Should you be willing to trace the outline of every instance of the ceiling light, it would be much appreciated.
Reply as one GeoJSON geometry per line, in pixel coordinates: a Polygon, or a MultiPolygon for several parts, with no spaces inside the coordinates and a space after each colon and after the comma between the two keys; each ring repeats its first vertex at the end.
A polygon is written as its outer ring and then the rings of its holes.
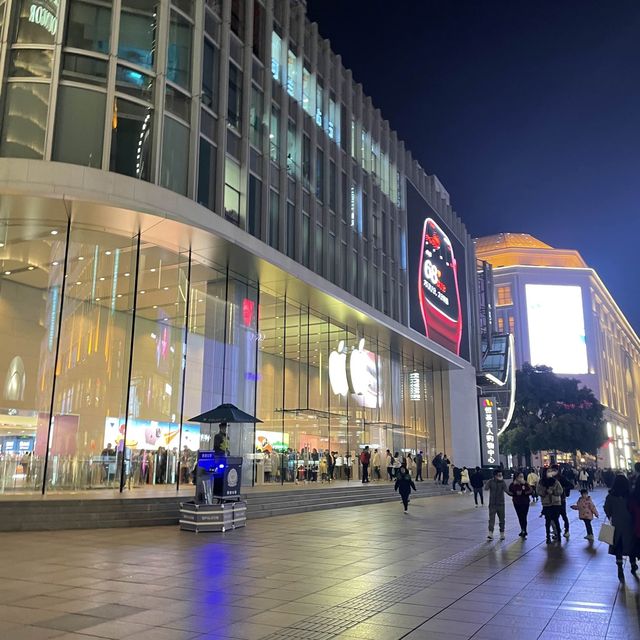
{"type": "Polygon", "coordinates": [[[8,276],[9,275],[11,275],[11,271],[5,271],[4,274],[8,276]]]}
{"type": "Polygon", "coordinates": [[[79,285],[83,284],[80,282],[82,281],[78,281],[74,284],[79,285]]]}
{"type": "Polygon", "coordinates": [[[54,266],[58,266],[59,262],[57,261],[55,261],[51,264],[54,266]]]}
{"type": "Polygon", "coordinates": [[[164,286],[166,287],[162,287],[164,288],[162,289],[166,291],[170,289],[169,288],[168,286],[164,286]]]}
{"type": "Polygon", "coordinates": [[[55,229],[51,231],[50,234],[54,236],[58,234],[59,233],[57,229],[56,231],[55,229]]]}
{"type": "Polygon", "coordinates": [[[98,297],[94,299],[97,301],[98,302],[102,299],[98,297]]]}
{"type": "Polygon", "coordinates": [[[84,261],[85,258],[83,256],[79,256],[78,259],[80,261],[84,261]]]}
{"type": "Polygon", "coordinates": [[[111,256],[111,251],[105,251],[105,255],[109,256],[110,254],[111,256]]]}
{"type": "Polygon", "coordinates": [[[125,277],[129,277],[130,275],[129,271],[128,273],[127,271],[124,275],[125,277]]]}
{"type": "Polygon", "coordinates": [[[35,269],[35,267],[31,265],[28,268],[29,271],[31,271],[35,269]]]}
{"type": "Polygon", "coordinates": [[[99,279],[100,281],[104,281],[105,279],[105,277],[100,277],[99,279]]]}
{"type": "Polygon", "coordinates": [[[117,294],[117,298],[121,298],[122,296],[122,294],[117,294]]]}
{"type": "Polygon", "coordinates": [[[140,290],[139,292],[140,294],[144,294],[147,292],[144,290],[140,290]]]}
{"type": "Polygon", "coordinates": [[[3,248],[5,246],[4,242],[0,242],[0,248],[3,248]]]}
{"type": "Polygon", "coordinates": [[[152,272],[156,272],[156,268],[151,268],[150,271],[152,272]]]}
{"type": "Polygon", "coordinates": [[[157,305],[153,305],[153,309],[157,309],[159,307],[157,305]]]}

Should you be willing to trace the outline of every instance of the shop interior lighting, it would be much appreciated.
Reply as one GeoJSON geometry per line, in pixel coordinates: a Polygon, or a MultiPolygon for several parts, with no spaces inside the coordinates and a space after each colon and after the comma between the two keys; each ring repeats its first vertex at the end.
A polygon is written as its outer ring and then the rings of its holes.
{"type": "Polygon", "coordinates": [[[51,231],[50,234],[54,236],[59,234],[58,230],[55,230],[55,229],[51,231]]]}

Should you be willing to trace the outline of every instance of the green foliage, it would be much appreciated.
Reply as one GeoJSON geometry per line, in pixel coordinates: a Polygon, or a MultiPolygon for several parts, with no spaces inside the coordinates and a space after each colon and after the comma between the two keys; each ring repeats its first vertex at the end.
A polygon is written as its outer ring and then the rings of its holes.
{"type": "Polygon", "coordinates": [[[594,455],[606,439],[603,417],[603,408],[589,388],[581,387],[578,380],[556,376],[550,367],[525,365],[516,374],[516,404],[512,424],[500,438],[500,446],[503,453],[529,456],[533,452],[543,450],[555,450],[573,454],[577,450],[594,455]]]}

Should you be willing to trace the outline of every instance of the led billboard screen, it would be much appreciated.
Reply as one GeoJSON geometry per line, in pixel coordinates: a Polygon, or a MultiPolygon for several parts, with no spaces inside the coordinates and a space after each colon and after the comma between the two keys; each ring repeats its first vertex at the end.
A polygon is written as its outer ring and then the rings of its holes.
{"type": "Polygon", "coordinates": [[[469,360],[469,347],[466,281],[466,258],[464,246],[453,234],[443,221],[411,184],[407,181],[407,261],[409,282],[410,326],[461,357],[469,360]]]}
{"type": "Polygon", "coordinates": [[[558,374],[588,374],[588,364],[582,294],[580,286],[526,284],[526,297],[530,358],[532,364],[549,366],[558,374]]]}

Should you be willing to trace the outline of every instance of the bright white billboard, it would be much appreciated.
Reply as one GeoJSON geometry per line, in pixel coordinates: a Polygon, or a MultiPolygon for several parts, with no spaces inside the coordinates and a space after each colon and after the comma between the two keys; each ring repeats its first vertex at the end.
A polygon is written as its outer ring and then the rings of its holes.
{"type": "Polygon", "coordinates": [[[582,295],[581,287],[577,286],[526,284],[526,297],[529,339],[530,360],[532,365],[545,365],[553,368],[554,372],[561,374],[588,374],[588,365],[582,295]]]}

